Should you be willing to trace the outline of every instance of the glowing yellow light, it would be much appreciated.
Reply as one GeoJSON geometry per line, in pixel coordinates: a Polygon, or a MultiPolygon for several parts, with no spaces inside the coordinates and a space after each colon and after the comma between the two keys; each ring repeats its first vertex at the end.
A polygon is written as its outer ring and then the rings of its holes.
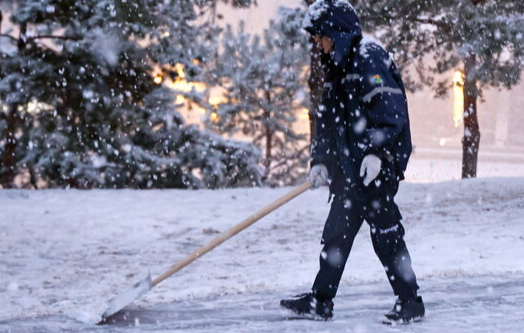
{"type": "Polygon", "coordinates": [[[163,76],[161,74],[157,74],[154,79],[155,80],[153,80],[155,84],[160,85],[163,81],[163,76]]]}
{"type": "Polygon", "coordinates": [[[189,92],[193,90],[202,91],[206,88],[203,82],[189,82],[185,79],[186,77],[183,64],[178,63],[173,67],[177,74],[177,79],[173,82],[170,81],[168,85],[173,89],[185,92],[189,92]]]}
{"type": "Polygon", "coordinates": [[[214,123],[215,121],[215,123],[219,121],[220,117],[219,116],[216,112],[212,112],[214,113],[211,113],[210,118],[214,123]]]}
{"type": "Polygon", "coordinates": [[[309,109],[305,108],[302,108],[302,109],[299,116],[301,120],[302,119],[309,119],[309,109]]]}
{"type": "Polygon", "coordinates": [[[175,71],[177,72],[178,76],[180,79],[184,79],[185,78],[185,74],[183,65],[179,63],[178,62],[175,66],[175,71]]]}
{"type": "Polygon", "coordinates": [[[464,83],[464,75],[461,70],[456,70],[454,73],[453,79],[453,83],[456,85],[463,85],[464,83]]]}
{"type": "Polygon", "coordinates": [[[186,102],[186,100],[183,95],[177,95],[176,97],[175,104],[182,104],[186,102]]]}
{"type": "Polygon", "coordinates": [[[219,97],[210,97],[209,100],[209,104],[210,104],[216,109],[217,109],[219,104],[226,103],[227,101],[228,100],[223,97],[217,96],[219,97]]]}
{"type": "Polygon", "coordinates": [[[192,59],[191,62],[195,65],[200,65],[200,60],[195,58],[196,59],[192,59]]]}
{"type": "Polygon", "coordinates": [[[456,70],[454,74],[453,81],[454,103],[454,114],[453,118],[455,127],[457,127],[461,124],[463,120],[464,106],[464,75],[460,70],[456,70]]]}
{"type": "Polygon", "coordinates": [[[219,97],[210,97],[209,102],[209,103],[213,105],[217,105],[221,103],[225,102],[227,101],[223,98],[219,97]]]}

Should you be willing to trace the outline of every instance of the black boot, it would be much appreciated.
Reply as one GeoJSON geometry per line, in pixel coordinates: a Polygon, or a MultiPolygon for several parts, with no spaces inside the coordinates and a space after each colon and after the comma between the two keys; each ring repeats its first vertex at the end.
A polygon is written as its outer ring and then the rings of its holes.
{"type": "Polygon", "coordinates": [[[425,313],[425,308],[423,302],[422,297],[419,296],[415,298],[404,299],[398,298],[392,310],[385,315],[390,321],[397,322],[408,323],[412,321],[417,321],[424,317],[425,313]]]}
{"type": "Polygon", "coordinates": [[[333,314],[333,304],[332,300],[320,300],[312,293],[306,293],[308,294],[297,295],[294,299],[284,300],[280,302],[281,306],[299,315],[311,315],[315,318],[316,317],[325,320],[332,318],[333,314]]]}

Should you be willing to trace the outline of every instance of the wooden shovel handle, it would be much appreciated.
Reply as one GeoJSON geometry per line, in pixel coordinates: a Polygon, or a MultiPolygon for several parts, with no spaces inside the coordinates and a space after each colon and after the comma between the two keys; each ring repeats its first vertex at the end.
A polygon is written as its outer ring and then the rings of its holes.
{"type": "Polygon", "coordinates": [[[182,259],[174,265],[167,271],[151,282],[151,287],[154,287],[165,279],[177,272],[197,259],[213,249],[238,233],[256,222],[265,216],[301,194],[311,188],[312,184],[309,180],[300,185],[288,193],[260,210],[235,226],[228,230],[182,259]]]}

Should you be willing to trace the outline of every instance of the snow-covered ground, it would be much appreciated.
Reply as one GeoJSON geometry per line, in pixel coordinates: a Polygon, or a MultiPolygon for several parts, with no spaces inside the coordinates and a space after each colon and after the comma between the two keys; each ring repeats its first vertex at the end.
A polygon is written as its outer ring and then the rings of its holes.
{"type": "Polygon", "coordinates": [[[427,317],[423,322],[408,326],[387,327],[380,323],[380,318],[394,303],[384,272],[372,249],[368,226],[363,226],[350,257],[335,305],[335,319],[329,322],[285,321],[286,313],[279,310],[278,299],[309,290],[318,265],[319,239],[328,209],[326,189],[309,191],[265,218],[165,281],[128,307],[112,325],[95,326],[113,296],[126,290],[150,271],[154,278],[190,252],[285,193],[290,189],[244,189],[213,191],[130,191],[0,191],[0,332],[336,332],[522,332],[524,325],[524,164],[497,160],[479,164],[479,179],[460,181],[460,169],[454,170],[456,161],[423,159],[414,156],[406,182],[402,184],[397,200],[405,219],[406,237],[427,309],[427,317]]]}

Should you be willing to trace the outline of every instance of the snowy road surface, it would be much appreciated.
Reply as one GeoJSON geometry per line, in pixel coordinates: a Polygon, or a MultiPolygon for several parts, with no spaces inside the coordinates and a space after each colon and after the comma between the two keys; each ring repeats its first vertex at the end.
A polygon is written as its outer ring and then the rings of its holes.
{"type": "Polygon", "coordinates": [[[428,317],[424,322],[412,326],[388,327],[380,324],[381,315],[390,309],[394,302],[384,272],[372,249],[368,227],[364,225],[357,238],[341,283],[340,292],[335,305],[335,318],[332,322],[283,321],[286,315],[278,307],[279,299],[309,290],[318,266],[319,239],[328,210],[326,190],[309,191],[257,223],[157,286],[127,308],[128,318],[106,326],[96,326],[110,299],[133,285],[150,271],[155,278],[183,257],[283,194],[290,189],[244,189],[211,191],[0,191],[0,332],[24,333],[29,332],[296,332],[524,332],[524,178],[487,178],[439,183],[403,183],[397,199],[404,218],[407,242],[427,307],[428,317]]]}
{"type": "Polygon", "coordinates": [[[265,293],[248,293],[187,300],[141,308],[131,307],[115,316],[107,325],[100,326],[86,325],[62,316],[53,316],[46,318],[27,319],[0,323],[0,332],[56,332],[60,331],[79,332],[190,332],[194,333],[207,332],[258,332],[262,333],[287,332],[353,332],[357,333],[374,332],[424,332],[428,333],[457,332],[521,332],[524,326],[524,274],[510,274],[502,276],[481,276],[453,278],[428,279],[420,281],[423,288],[427,311],[427,317],[421,322],[410,325],[385,326],[381,322],[383,313],[391,307],[393,301],[387,284],[375,283],[360,284],[352,287],[350,293],[342,293],[336,298],[334,319],[328,322],[304,320],[285,320],[290,314],[278,307],[278,299],[284,295],[275,292],[265,293]]]}

